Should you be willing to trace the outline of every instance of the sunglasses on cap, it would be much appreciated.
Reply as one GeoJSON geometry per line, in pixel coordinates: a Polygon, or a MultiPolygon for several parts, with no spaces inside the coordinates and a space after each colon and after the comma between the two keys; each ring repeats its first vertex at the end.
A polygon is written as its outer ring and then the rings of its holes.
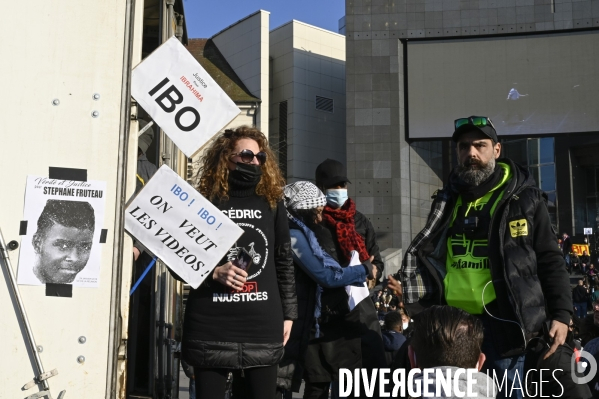
{"type": "Polygon", "coordinates": [[[494,130],[495,128],[492,123],[491,119],[486,117],[480,116],[470,116],[472,117],[462,118],[456,119],[454,122],[455,126],[455,130],[462,126],[468,124],[473,125],[478,127],[491,126],[494,130]]]}
{"type": "Polygon", "coordinates": [[[255,156],[261,166],[265,164],[267,158],[267,154],[265,152],[261,151],[256,154],[251,150],[247,149],[245,149],[240,152],[231,154],[231,157],[236,155],[240,157],[242,162],[248,164],[252,162],[255,156]]]}

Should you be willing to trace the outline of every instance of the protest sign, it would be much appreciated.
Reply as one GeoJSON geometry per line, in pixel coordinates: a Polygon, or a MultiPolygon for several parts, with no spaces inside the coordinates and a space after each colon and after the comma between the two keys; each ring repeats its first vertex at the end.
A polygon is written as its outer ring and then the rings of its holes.
{"type": "Polygon", "coordinates": [[[589,245],[587,244],[572,244],[572,252],[576,253],[578,255],[582,255],[585,250],[587,254],[591,253],[589,251],[589,245]]]}
{"type": "Polygon", "coordinates": [[[106,181],[77,181],[53,179],[36,176],[27,176],[24,212],[25,229],[21,242],[18,270],[18,284],[31,285],[42,285],[47,283],[70,284],[76,287],[98,287],[101,258],[101,234],[103,226],[106,191],[106,181]]]}
{"type": "Polygon", "coordinates": [[[167,166],[163,165],[128,206],[125,213],[125,228],[130,233],[192,287],[197,289],[244,231],[221,212],[190,185],[167,166]]]}
{"type": "Polygon", "coordinates": [[[190,157],[218,132],[239,114],[240,110],[214,80],[176,38],[172,37],[139,64],[132,72],[132,96],[164,131],[184,154],[190,157]]]}

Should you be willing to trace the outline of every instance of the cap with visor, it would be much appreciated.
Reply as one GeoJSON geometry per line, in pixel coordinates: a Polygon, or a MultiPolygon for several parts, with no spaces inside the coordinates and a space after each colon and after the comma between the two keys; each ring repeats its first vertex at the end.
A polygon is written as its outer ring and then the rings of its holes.
{"type": "Polygon", "coordinates": [[[456,119],[454,123],[455,127],[455,130],[452,136],[452,141],[457,142],[460,135],[468,132],[475,131],[479,132],[486,136],[492,140],[496,143],[499,141],[498,138],[497,133],[490,119],[486,117],[475,116],[471,116],[467,118],[456,119]]]}

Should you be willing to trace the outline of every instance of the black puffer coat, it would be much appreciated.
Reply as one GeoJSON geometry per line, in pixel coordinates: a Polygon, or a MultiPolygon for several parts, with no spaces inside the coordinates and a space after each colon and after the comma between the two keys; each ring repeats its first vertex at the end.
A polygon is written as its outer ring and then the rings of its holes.
{"type": "Polygon", "coordinates": [[[369,255],[374,256],[372,264],[376,266],[377,270],[376,280],[379,281],[384,272],[384,265],[376,238],[376,234],[373,226],[369,219],[363,214],[356,210],[354,217],[356,231],[363,237],[369,255]]]}
{"type": "MultiPolygon", "coordinates": [[[[568,324],[572,313],[572,302],[567,271],[552,228],[543,192],[538,188],[527,170],[507,159],[499,159],[511,168],[513,176],[506,184],[504,194],[492,218],[488,241],[490,268],[497,301],[493,304],[493,315],[503,319],[514,320],[523,327],[527,339],[539,333],[546,318],[568,324]]],[[[438,225],[424,240],[422,231],[417,238],[420,242],[411,246],[416,249],[417,268],[424,275],[421,281],[431,282],[417,288],[421,294],[419,301],[405,304],[415,314],[425,307],[436,304],[445,304],[443,279],[446,265],[446,231],[458,194],[449,186],[438,194],[431,209],[443,209],[442,213],[436,212],[429,215],[428,224],[440,218],[438,225]],[[449,198],[444,206],[439,206],[443,198],[449,198]]],[[[513,323],[498,322],[493,318],[492,339],[498,352],[505,355],[522,352],[524,344],[521,330],[513,323]]],[[[407,258],[413,256],[408,249],[401,274],[405,288],[415,292],[417,284],[407,278],[405,271],[410,264],[407,258]]]]}
{"type": "Polygon", "coordinates": [[[295,276],[298,304],[298,317],[293,326],[290,337],[285,347],[285,353],[283,358],[279,364],[277,386],[283,389],[299,392],[304,372],[304,364],[305,352],[310,338],[312,326],[314,325],[314,313],[316,298],[316,283],[303,271],[299,265],[295,266],[295,276]]]}
{"type": "Polygon", "coordinates": [[[247,192],[242,190],[230,191],[228,201],[216,205],[245,231],[229,252],[228,259],[234,259],[240,248],[245,248],[253,257],[245,293],[233,292],[227,287],[209,278],[196,290],[191,290],[186,309],[182,345],[182,356],[193,367],[239,369],[278,364],[284,354],[283,339],[283,321],[297,319],[297,303],[293,262],[291,251],[289,231],[285,208],[281,200],[275,210],[271,210],[265,199],[255,194],[253,188],[247,192]]]}

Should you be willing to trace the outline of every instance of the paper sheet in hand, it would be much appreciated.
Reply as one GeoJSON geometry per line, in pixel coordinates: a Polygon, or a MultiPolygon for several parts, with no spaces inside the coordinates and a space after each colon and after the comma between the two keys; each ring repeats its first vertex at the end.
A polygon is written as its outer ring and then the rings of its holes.
{"type": "Polygon", "coordinates": [[[131,89],[132,96],[164,131],[184,154],[190,157],[241,112],[236,105],[181,43],[173,36],[133,69],[131,89]]]}
{"type": "Polygon", "coordinates": [[[199,286],[244,231],[167,166],[163,165],[128,206],[125,215],[125,228],[129,232],[160,259],[179,276],[194,288],[199,286]]]}
{"type": "MultiPolygon", "coordinates": [[[[345,287],[347,293],[349,297],[348,300],[350,311],[354,309],[363,299],[369,297],[369,291],[365,281],[361,286],[357,286],[349,285],[345,287]]],[[[352,255],[350,261],[349,266],[356,266],[361,264],[359,259],[359,255],[357,251],[352,251],[352,255]]]]}

